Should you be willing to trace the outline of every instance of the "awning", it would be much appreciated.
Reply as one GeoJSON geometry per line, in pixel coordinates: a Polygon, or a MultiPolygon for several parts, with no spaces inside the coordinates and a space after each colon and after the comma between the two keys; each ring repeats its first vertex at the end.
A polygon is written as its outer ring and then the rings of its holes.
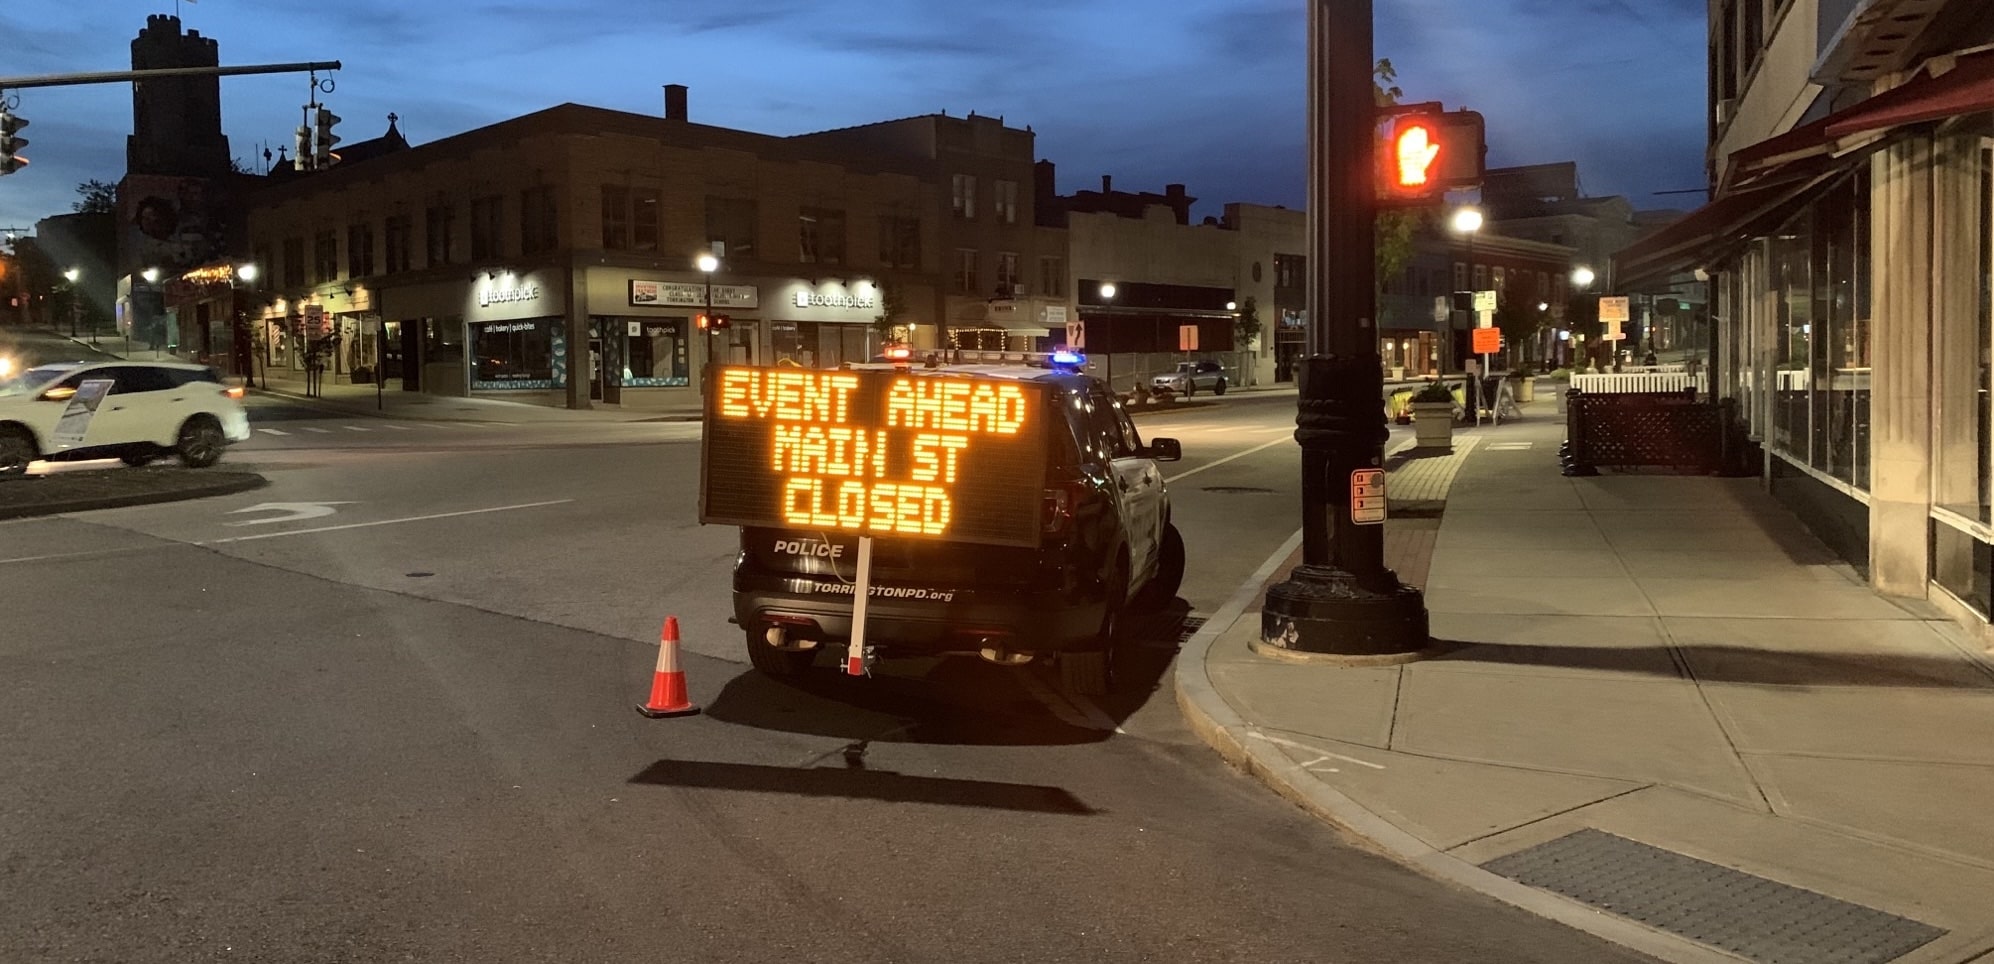
{"type": "Polygon", "coordinates": [[[1805,203],[1815,188],[1834,176],[1838,166],[1817,161],[1788,171],[1792,176],[1774,183],[1738,191],[1713,201],[1623,249],[1613,256],[1615,288],[1624,290],[1683,269],[1708,264],[1733,247],[1776,227],[1805,203]]]}
{"type": "Polygon", "coordinates": [[[1841,158],[1868,146],[1899,127],[1994,109],[1994,49],[1967,55],[1935,58],[1914,79],[1845,109],[1733,153],[1726,171],[1726,187],[1742,187],[1781,175],[1786,164],[1817,157],[1841,158]]]}

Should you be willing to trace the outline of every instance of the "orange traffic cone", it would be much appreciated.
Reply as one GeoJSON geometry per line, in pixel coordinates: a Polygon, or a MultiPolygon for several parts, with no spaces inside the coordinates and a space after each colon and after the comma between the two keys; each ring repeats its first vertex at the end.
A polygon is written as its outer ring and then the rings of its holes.
{"type": "Polygon", "coordinates": [[[700,713],[700,708],[689,701],[684,673],[680,665],[678,623],[675,616],[668,616],[663,627],[659,655],[650,697],[647,703],[636,707],[639,713],[653,719],[692,715],[700,713]]]}

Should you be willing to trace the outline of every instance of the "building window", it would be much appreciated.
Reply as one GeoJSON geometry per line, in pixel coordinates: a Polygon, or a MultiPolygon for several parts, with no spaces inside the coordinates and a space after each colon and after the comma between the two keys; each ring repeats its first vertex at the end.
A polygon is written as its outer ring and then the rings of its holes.
{"type": "Polygon", "coordinates": [[[1000,298],[1015,298],[1021,293],[1022,281],[1019,269],[1019,255],[1013,252],[1000,252],[998,255],[996,296],[1000,298]]]}
{"type": "Polygon", "coordinates": [[[304,243],[301,238],[288,238],[283,241],[283,285],[288,288],[302,288],[306,283],[304,243]]]}
{"type": "Polygon", "coordinates": [[[879,219],[880,243],[880,260],[885,267],[919,268],[920,263],[920,222],[917,217],[882,215],[879,219]]]}
{"type": "Polygon", "coordinates": [[[953,284],[955,292],[972,295],[978,291],[977,272],[977,251],[973,249],[957,249],[955,269],[953,275],[953,284]]]}
{"type": "Polygon", "coordinates": [[[722,252],[724,257],[734,259],[752,259],[758,256],[758,203],[755,199],[708,196],[706,200],[706,236],[717,252],[722,252]]]}
{"type": "Polygon", "coordinates": [[[1063,258],[1056,256],[1042,256],[1040,260],[1041,294],[1050,297],[1063,297],[1067,292],[1066,275],[1063,258]]]}
{"type": "Polygon", "coordinates": [[[363,223],[349,225],[347,241],[349,276],[357,278],[369,277],[375,274],[374,243],[374,235],[372,223],[363,223]]]}
{"type": "Polygon", "coordinates": [[[315,233],[313,243],[313,253],[311,283],[316,284],[328,283],[338,278],[338,250],[337,235],[335,231],[327,229],[315,233]]]}
{"type": "Polygon", "coordinates": [[[454,211],[450,205],[442,204],[429,207],[425,213],[426,266],[436,266],[449,264],[452,256],[454,211]]]}
{"type": "Polygon", "coordinates": [[[553,326],[545,320],[474,323],[470,325],[474,357],[474,389],[553,388],[553,326]]]}
{"type": "Polygon", "coordinates": [[[998,219],[1005,224],[1015,224],[1018,220],[1018,204],[1019,182],[1012,180],[996,180],[994,184],[993,206],[998,219]]]}
{"type": "Polygon", "coordinates": [[[471,207],[471,256],[474,261],[482,262],[504,258],[505,253],[503,241],[504,219],[503,196],[493,195],[473,199],[471,207]]]}
{"type": "Polygon", "coordinates": [[[974,219],[976,215],[976,179],[973,175],[963,174],[956,174],[952,176],[953,194],[953,213],[956,218],[965,219],[974,219]]]}
{"type": "Polygon", "coordinates": [[[660,248],[661,226],[661,205],[659,189],[652,187],[637,187],[631,189],[631,249],[640,252],[657,252],[660,248]]]}
{"type": "Polygon", "coordinates": [[[1869,183],[1867,168],[1859,167],[1811,209],[1796,216],[1768,242],[1770,280],[1774,295],[1771,387],[1773,394],[1771,447],[1792,462],[1864,491],[1869,487],[1870,330],[1869,183]]]}
{"type": "Polygon", "coordinates": [[[640,334],[628,336],[625,381],[626,385],[641,387],[683,386],[689,384],[687,325],[688,318],[645,319],[619,319],[616,324],[637,323],[640,334]]]}
{"type": "Polygon", "coordinates": [[[1476,265],[1472,267],[1473,283],[1472,290],[1479,291],[1488,290],[1489,278],[1487,265],[1476,265]]]}
{"type": "Polygon", "coordinates": [[[845,262],[846,220],[845,211],[835,209],[804,207],[799,212],[799,258],[803,263],[840,264],[845,262]]]}
{"type": "Polygon", "coordinates": [[[605,184],[601,188],[601,225],[603,246],[606,250],[623,251],[631,249],[630,192],[626,186],[605,184]]]}
{"type": "Polygon", "coordinates": [[[258,278],[249,286],[258,290],[267,290],[273,280],[273,276],[277,270],[277,266],[273,261],[270,247],[266,244],[258,244],[253,247],[252,260],[259,270],[258,278]]]}
{"type": "Polygon", "coordinates": [[[1502,295],[1506,293],[1507,287],[1507,275],[1504,267],[1497,266],[1492,269],[1492,289],[1497,293],[1500,301],[1502,295]]]}
{"type": "Polygon", "coordinates": [[[523,254],[532,254],[556,249],[559,244],[555,202],[553,188],[549,185],[541,185],[521,191],[521,250],[523,254]]]}
{"type": "Polygon", "coordinates": [[[384,223],[385,271],[390,274],[410,271],[412,261],[412,222],[410,217],[404,214],[387,216],[384,223]]]}
{"type": "Polygon", "coordinates": [[[1307,260],[1305,256],[1275,254],[1274,260],[1275,286],[1277,290],[1296,292],[1305,291],[1307,284],[1307,260]]]}

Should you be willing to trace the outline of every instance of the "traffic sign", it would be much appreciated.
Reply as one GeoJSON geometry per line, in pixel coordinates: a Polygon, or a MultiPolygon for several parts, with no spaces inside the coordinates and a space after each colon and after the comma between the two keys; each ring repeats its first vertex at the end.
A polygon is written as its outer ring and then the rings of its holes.
{"type": "Polygon", "coordinates": [[[1179,332],[1179,351],[1190,352],[1199,350],[1199,327],[1195,325],[1180,325],[1179,332]]]}
{"type": "Polygon", "coordinates": [[[1473,310],[1477,312],[1494,312],[1497,307],[1497,293],[1493,290],[1478,290],[1473,293],[1473,310]]]}
{"type": "Polygon", "coordinates": [[[1387,502],[1384,470],[1371,468],[1354,470],[1351,475],[1350,490],[1351,522],[1360,525],[1376,525],[1385,523],[1387,515],[1387,502]]]}
{"type": "Polygon", "coordinates": [[[1625,322],[1630,320],[1630,298],[1626,296],[1601,296],[1599,303],[1599,320],[1608,323],[1625,322]]]}
{"type": "Polygon", "coordinates": [[[1501,334],[1500,329],[1489,327],[1472,329],[1472,349],[1475,354],[1494,354],[1501,350],[1501,334]]]}
{"type": "Polygon", "coordinates": [[[1617,319],[1605,322],[1605,333],[1601,340],[1612,341],[1618,341],[1625,340],[1625,333],[1622,327],[1622,321],[1617,319]]]}
{"type": "Polygon", "coordinates": [[[1085,349],[1085,326],[1084,321],[1069,321],[1065,323],[1067,347],[1073,349],[1085,349]]]}

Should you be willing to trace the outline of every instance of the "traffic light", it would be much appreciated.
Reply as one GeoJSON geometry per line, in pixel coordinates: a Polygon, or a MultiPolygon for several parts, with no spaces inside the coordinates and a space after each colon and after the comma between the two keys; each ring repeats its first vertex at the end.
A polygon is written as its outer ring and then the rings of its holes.
{"type": "Polygon", "coordinates": [[[723,314],[711,314],[701,313],[695,317],[695,325],[699,331],[708,333],[719,330],[731,328],[731,319],[723,314]]]}
{"type": "Polygon", "coordinates": [[[711,320],[709,315],[703,313],[695,316],[695,326],[698,331],[705,332],[711,330],[711,320]]]}
{"type": "Polygon", "coordinates": [[[321,170],[328,169],[340,159],[332,152],[331,148],[341,140],[334,132],[334,128],[342,119],[323,106],[316,110],[316,141],[314,159],[314,168],[321,170]]]}
{"type": "Polygon", "coordinates": [[[1434,104],[1410,108],[1390,109],[1382,119],[1382,135],[1377,149],[1379,199],[1388,203],[1417,204],[1438,202],[1447,190],[1478,185],[1482,178],[1485,151],[1483,117],[1475,111],[1443,112],[1434,104]]]}
{"type": "Polygon", "coordinates": [[[724,314],[720,314],[712,316],[712,327],[716,330],[722,330],[731,328],[731,318],[724,314]]]}
{"type": "Polygon", "coordinates": [[[29,159],[19,155],[18,151],[30,142],[26,139],[17,135],[19,131],[29,125],[29,121],[14,114],[5,107],[0,107],[0,176],[13,173],[28,165],[29,159]]]}
{"type": "Polygon", "coordinates": [[[295,170],[302,171],[312,170],[311,129],[307,126],[301,125],[295,129],[295,149],[292,162],[295,170]]]}

